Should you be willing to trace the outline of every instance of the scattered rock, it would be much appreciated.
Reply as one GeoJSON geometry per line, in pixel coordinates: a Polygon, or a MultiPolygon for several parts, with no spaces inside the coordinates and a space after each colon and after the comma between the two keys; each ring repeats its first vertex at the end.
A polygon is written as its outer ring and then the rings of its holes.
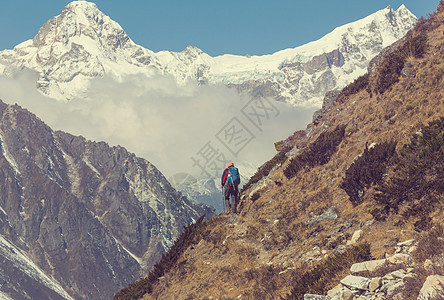
{"type": "MultiPolygon", "coordinates": [[[[392,248],[392,247],[396,246],[399,241],[398,237],[388,241],[384,246],[388,248],[392,248]]],[[[393,230],[388,230],[385,232],[389,233],[393,232],[393,230]]]]}
{"type": "Polygon", "coordinates": [[[354,294],[349,289],[345,288],[342,291],[341,298],[339,299],[346,300],[352,300],[354,298],[354,294]]]}
{"type": "Polygon", "coordinates": [[[434,299],[442,299],[444,296],[444,276],[438,275],[430,275],[432,276],[428,276],[420,291],[419,295],[417,299],[419,300],[434,299]]]}
{"type": "Polygon", "coordinates": [[[361,236],[363,231],[362,230],[359,230],[355,231],[351,239],[352,240],[347,241],[347,245],[352,245],[356,243],[359,239],[361,236]]]}
{"type": "Polygon", "coordinates": [[[415,245],[411,246],[408,250],[407,253],[410,254],[417,250],[417,246],[415,245]]]}
{"type": "Polygon", "coordinates": [[[300,150],[296,147],[298,146],[294,146],[291,150],[285,153],[285,156],[288,158],[290,158],[296,155],[299,151],[300,150]]]}
{"type": "Polygon", "coordinates": [[[400,282],[390,283],[386,285],[387,289],[386,290],[386,297],[390,299],[391,297],[395,297],[394,296],[398,291],[404,287],[404,284],[401,280],[400,282]]]}
{"type": "MultiPolygon", "coordinates": [[[[250,197],[251,198],[253,194],[257,192],[263,188],[267,186],[271,183],[271,180],[267,176],[256,182],[258,183],[253,184],[248,195],[248,197],[250,197]]],[[[270,172],[270,175],[274,170],[273,168],[270,172]]]]}
{"type": "Polygon", "coordinates": [[[309,137],[313,131],[314,130],[314,126],[313,124],[309,124],[306,129],[305,132],[306,136],[309,137]]]}
{"type": "Polygon", "coordinates": [[[374,223],[374,219],[370,219],[365,222],[360,222],[359,226],[362,227],[366,226],[370,226],[374,223]]]}
{"type": "Polygon", "coordinates": [[[402,279],[406,276],[406,272],[403,270],[397,270],[395,271],[385,275],[383,278],[384,281],[396,280],[397,279],[402,279]]]}
{"type": "Polygon", "coordinates": [[[323,253],[321,252],[319,247],[314,247],[312,251],[307,252],[304,256],[307,257],[314,257],[319,256],[323,253]]]}
{"type": "Polygon", "coordinates": [[[335,228],[334,233],[338,233],[343,231],[343,230],[351,227],[352,225],[351,221],[347,220],[345,223],[341,224],[337,227],[335,228]]]}
{"type": "Polygon", "coordinates": [[[335,90],[331,91],[327,91],[323,100],[322,108],[314,112],[313,117],[313,122],[314,124],[318,124],[322,118],[324,114],[330,110],[337,98],[340,92],[340,90],[335,90]]]}
{"type": "MultiPolygon", "coordinates": [[[[418,277],[416,270],[423,265],[414,265],[410,255],[406,253],[415,246],[415,240],[409,240],[392,245],[398,248],[402,248],[404,253],[398,253],[391,256],[387,254],[385,259],[368,261],[352,265],[350,269],[350,274],[340,281],[340,284],[327,292],[327,296],[332,300],[381,300],[385,299],[400,300],[406,299],[405,294],[407,287],[408,279],[418,277]],[[374,271],[379,272],[393,270],[393,267],[398,267],[398,270],[392,271],[380,277],[369,278],[374,271]],[[385,270],[385,266],[390,267],[385,270]]],[[[428,277],[423,285],[419,295],[418,300],[433,299],[444,299],[444,276],[440,275],[434,275],[428,277]]],[[[423,267],[430,272],[437,269],[435,268],[441,263],[434,260],[426,260],[423,267]]]]}
{"type": "Polygon", "coordinates": [[[340,284],[333,289],[329,291],[328,291],[327,295],[332,298],[330,299],[332,300],[353,300],[354,296],[352,292],[347,288],[340,284]]]}
{"type": "Polygon", "coordinates": [[[360,275],[364,273],[377,271],[376,270],[379,268],[383,266],[387,263],[387,259],[379,259],[381,260],[376,260],[368,261],[360,263],[353,264],[350,269],[351,274],[354,275],[360,275]]]}
{"type": "Polygon", "coordinates": [[[377,289],[381,287],[382,283],[382,278],[380,277],[375,277],[377,278],[372,278],[369,285],[369,291],[372,292],[376,291],[377,289]]]}
{"type": "Polygon", "coordinates": [[[401,74],[404,76],[411,77],[415,77],[416,75],[416,73],[414,69],[413,68],[414,64],[411,62],[406,62],[402,70],[401,69],[401,74]]]}
{"type": "Polygon", "coordinates": [[[412,240],[408,240],[403,242],[398,243],[397,246],[403,247],[404,246],[408,246],[408,247],[413,245],[414,241],[414,239],[410,239],[412,240]]]}
{"type": "Polygon", "coordinates": [[[392,256],[387,259],[388,261],[389,262],[393,264],[400,264],[404,263],[408,265],[410,263],[411,259],[410,255],[408,254],[398,253],[392,256]]]}
{"type": "Polygon", "coordinates": [[[338,284],[338,285],[331,289],[327,292],[327,296],[332,297],[334,297],[341,289],[345,288],[342,284],[338,284]]]}
{"type": "Polygon", "coordinates": [[[352,289],[364,290],[368,290],[369,289],[370,279],[360,276],[348,275],[348,276],[341,280],[340,282],[345,286],[352,289]]]}
{"type": "Polygon", "coordinates": [[[423,264],[424,269],[430,272],[433,270],[433,266],[434,266],[433,262],[429,259],[426,259],[423,264]]]}
{"type": "Polygon", "coordinates": [[[346,246],[344,245],[339,245],[338,246],[337,245],[333,251],[335,254],[342,254],[346,252],[346,246]]]}
{"type": "Polygon", "coordinates": [[[306,223],[309,228],[311,228],[317,223],[322,221],[331,220],[338,218],[338,215],[337,210],[335,206],[331,206],[327,211],[320,215],[313,218],[306,223]]]}
{"type": "Polygon", "coordinates": [[[398,243],[396,247],[395,248],[395,252],[398,253],[411,253],[410,249],[415,247],[413,246],[414,240],[412,239],[413,240],[409,240],[402,242],[398,243]]]}
{"type": "Polygon", "coordinates": [[[304,296],[304,300],[330,300],[330,297],[323,296],[321,295],[309,294],[305,294],[304,296]]]}

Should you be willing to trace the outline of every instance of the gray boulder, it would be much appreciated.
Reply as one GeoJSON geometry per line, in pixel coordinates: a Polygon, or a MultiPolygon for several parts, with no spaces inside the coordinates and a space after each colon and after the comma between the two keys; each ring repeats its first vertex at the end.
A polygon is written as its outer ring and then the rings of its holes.
{"type": "Polygon", "coordinates": [[[351,289],[365,290],[369,290],[369,285],[371,280],[365,277],[360,276],[348,275],[348,276],[341,280],[340,282],[345,286],[351,289]]]}
{"type": "Polygon", "coordinates": [[[430,275],[432,276],[428,276],[426,280],[421,289],[417,299],[419,300],[434,299],[444,299],[444,276],[438,275],[430,275]]]}
{"type": "Polygon", "coordinates": [[[329,209],[322,214],[313,218],[307,222],[307,226],[310,228],[311,228],[317,223],[322,221],[331,220],[338,218],[338,215],[337,210],[335,206],[331,206],[329,209]]]}
{"type": "Polygon", "coordinates": [[[331,298],[327,296],[318,295],[314,294],[305,294],[304,296],[304,300],[330,300],[331,298]]]}
{"type": "Polygon", "coordinates": [[[370,272],[370,273],[375,271],[379,268],[383,266],[387,263],[387,259],[379,259],[381,260],[376,260],[368,261],[360,263],[356,263],[351,266],[350,271],[352,275],[360,275],[365,273],[370,272]]]}

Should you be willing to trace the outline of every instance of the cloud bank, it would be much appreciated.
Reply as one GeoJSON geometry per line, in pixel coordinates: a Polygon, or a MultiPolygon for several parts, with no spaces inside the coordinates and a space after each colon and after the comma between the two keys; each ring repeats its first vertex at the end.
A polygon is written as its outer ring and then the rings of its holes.
{"type": "Polygon", "coordinates": [[[209,176],[217,176],[227,161],[232,161],[245,168],[244,173],[251,173],[259,166],[275,154],[274,142],[285,138],[295,131],[304,128],[311,120],[312,114],[316,107],[298,108],[266,99],[258,101],[239,96],[235,90],[222,86],[201,86],[191,83],[179,87],[173,78],[165,76],[149,78],[142,76],[130,76],[119,82],[107,77],[94,79],[85,99],[72,100],[66,103],[45,97],[35,89],[37,74],[27,71],[12,79],[4,76],[0,76],[0,99],[9,104],[18,104],[35,114],[54,130],[61,130],[96,141],[105,141],[112,146],[120,145],[153,163],[168,177],[180,172],[189,173],[196,177],[209,176]]]}

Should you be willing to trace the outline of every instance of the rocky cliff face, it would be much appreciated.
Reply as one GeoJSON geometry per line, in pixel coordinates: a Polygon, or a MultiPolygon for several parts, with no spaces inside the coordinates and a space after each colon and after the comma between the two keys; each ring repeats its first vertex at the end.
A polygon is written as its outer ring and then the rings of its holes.
{"type": "MultiPolygon", "coordinates": [[[[149,162],[130,153],[120,146],[112,147],[103,142],[97,143],[62,132],[54,132],[36,117],[18,106],[9,106],[0,101],[0,225],[0,235],[5,241],[3,249],[17,249],[8,251],[21,253],[25,262],[39,274],[47,274],[44,281],[41,276],[27,276],[48,289],[47,294],[58,293],[59,297],[68,298],[68,294],[77,299],[109,299],[119,288],[134,280],[152,266],[180,233],[183,227],[205,213],[203,209],[192,204],[175,191],[161,173],[149,162]]],[[[10,296],[21,298],[25,293],[38,298],[32,290],[22,290],[14,284],[22,274],[5,273],[7,283],[0,290],[7,293],[14,289],[10,296]]],[[[5,251],[0,251],[4,263],[2,267],[13,264],[18,271],[23,263],[14,263],[18,258],[9,259],[5,251]]]]}
{"type": "Polygon", "coordinates": [[[172,76],[179,85],[194,82],[201,84],[223,84],[235,88],[242,93],[260,94],[298,105],[319,105],[326,91],[341,88],[359,76],[365,73],[368,62],[384,48],[402,37],[416,22],[416,18],[404,5],[395,11],[390,6],[363,19],[337,28],[319,40],[296,48],[283,50],[270,55],[258,56],[247,56],[225,55],[212,57],[195,47],[190,46],[180,53],[165,51],[156,53],[135,44],[119,25],[101,12],[95,4],[85,1],[74,1],[66,6],[61,13],[44,24],[34,38],[19,45],[13,49],[0,52],[0,73],[13,77],[24,69],[35,70],[39,75],[37,87],[41,92],[53,98],[64,100],[88,97],[87,93],[91,79],[106,75],[118,81],[124,80],[126,75],[146,76],[147,83],[154,74],[172,76]]]}

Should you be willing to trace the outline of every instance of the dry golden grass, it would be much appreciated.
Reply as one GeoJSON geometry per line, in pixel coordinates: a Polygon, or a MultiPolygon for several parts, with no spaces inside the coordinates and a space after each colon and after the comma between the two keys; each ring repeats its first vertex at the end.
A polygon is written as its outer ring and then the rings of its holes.
{"type": "MultiPolygon", "coordinates": [[[[332,110],[317,124],[309,139],[299,134],[292,139],[298,146],[313,142],[321,133],[325,125],[332,129],[339,125],[346,125],[345,137],[327,164],[300,170],[294,178],[287,179],[283,172],[289,160],[268,177],[271,183],[258,192],[260,197],[253,201],[248,196],[240,203],[241,210],[238,220],[227,215],[216,216],[209,224],[209,230],[198,244],[188,249],[174,268],[155,286],[152,295],[146,295],[144,299],[209,299],[235,299],[241,294],[243,299],[277,299],[291,292],[293,280],[303,272],[313,267],[327,256],[332,256],[335,245],[344,245],[356,229],[364,230],[360,241],[370,243],[373,258],[381,258],[387,253],[391,254],[395,244],[416,237],[412,219],[399,226],[400,216],[395,215],[383,222],[375,222],[370,226],[361,224],[373,218],[370,212],[376,204],[373,199],[374,189],[370,187],[365,193],[363,203],[354,207],[340,186],[344,173],[358,155],[362,153],[366,144],[386,142],[392,140],[398,141],[398,148],[409,142],[411,136],[431,121],[444,116],[444,24],[440,23],[434,31],[428,33],[429,47],[423,58],[408,57],[416,77],[400,76],[399,81],[382,94],[372,93],[371,98],[367,91],[363,90],[336,103],[332,110]],[[323,213],[331,206],[335,206],[338,212],[338,218],[317,223],[312,227],[306,226],[309,220],[323,213]],[[322,253],[311,261],[303,259],[306,253],[313,250],[316,245],[322,253]],[[352,225],[339,233],[335,233],[335,228],[349,220],[352,225]]],[[[433,221],[442,224],[444,214],[441,206],[431,214],[433,221]]],[[[330,287],[336,285],[345,274],[337,273],[329,283],[330,287]]],[[[433,17],[440,19],[444,18],[444,11],[433,17]]],[[[375,79],[370,76],[370,85],[375,83],[375,79]]]]}

